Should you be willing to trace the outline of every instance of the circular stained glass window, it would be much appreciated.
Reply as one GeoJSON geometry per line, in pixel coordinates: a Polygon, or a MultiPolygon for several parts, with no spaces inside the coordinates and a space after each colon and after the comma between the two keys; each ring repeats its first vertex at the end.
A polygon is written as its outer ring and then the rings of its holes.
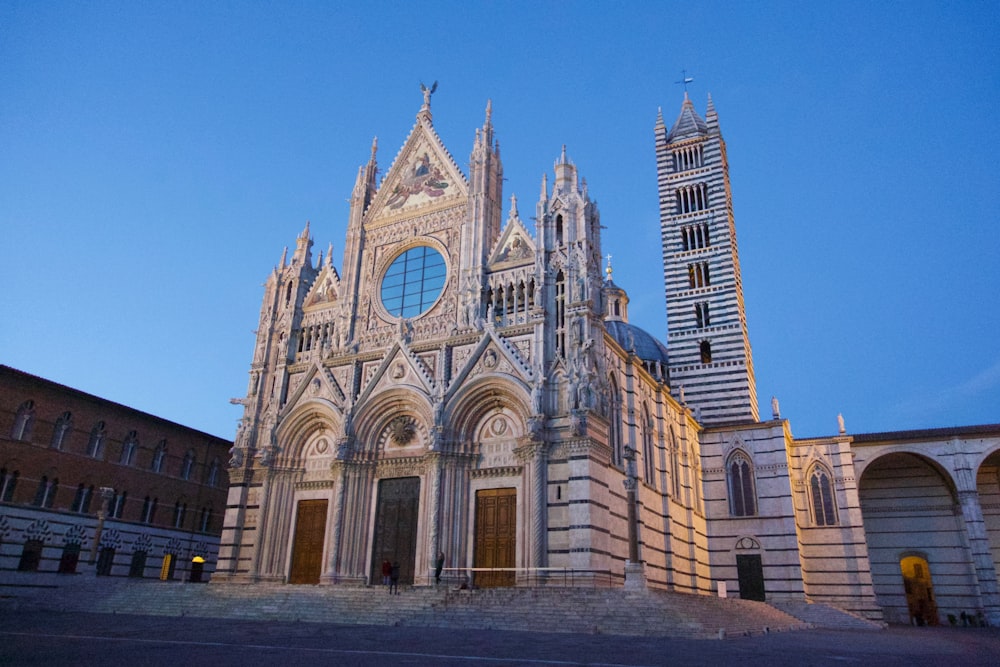
{"type": "Polygon", "coordinates": [[[398,256],[390,265],[382,279],[381,288],[381,301],[388,313],[397,317],[411,318],[420,315],[430,308],[441,294],[446,279],[446,266],[443,256],[436,250],[428,246],[418,246],[409,249],[398,256]]]}

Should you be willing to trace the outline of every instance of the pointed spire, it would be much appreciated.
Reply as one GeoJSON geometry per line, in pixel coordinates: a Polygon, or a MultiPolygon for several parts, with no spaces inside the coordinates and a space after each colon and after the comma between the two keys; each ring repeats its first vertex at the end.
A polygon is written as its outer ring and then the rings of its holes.
{"type": "Polygon", "coordinates": [[[488,127],[492,126],[491,115],[492,117],[492,103],[491,99],[488,99],[486,109],[486,114],[484,126],[488,127]]]}
{"type": "Polygon", "coordinates": [[[686,91],[685,96],[680,113],[672,128],[667,136],[667,141],[698,136],[703,136],[707,134],[707,129],[705,121],[698,115],[686,91]]]}
{"type": "Polygon", "coordinates": [[[612,282],[612,266],[611,262],[612,256],[610,253],[607,256],[607,265],[605,271],[607,278],[607,282],[612,282]]]}
{"type": "Polygon", "coordinates": [[[567,157],[566,146],[564,143],[562,146],[561,156],[560,157],[559,164],[567,164],[567,157]]]}
{"type": "Polygon", "coordinates": [[[318,270],[323,266],[324,260],[324,255],[323,251],[320,251],[315,268],[318,270]]]}
{"type": "Polygon", "coordinates": [[[326,266],[328,267],[332,266],[333,245],[331,241],[328,246],[326,257],[326,266]]]}
{"type": "Polygon", "coordinates": [[[288,246],[285,246],[282,254],[281,259],[279,264],[280,268],[285,268],[286,264],[288,250],[288,246]]]}
{"type": "Polygon", "coordinates": [[[706,111],[706,123],[709,128],[718,128],[718,116],[714,106],[711,94],[709,92],[708,97],[706,111]]]}
{"type": "Polygon", "coordinates": [[[543,173],[542,177],[541,186],[541,199],[546,200],[548,195],[547,190],[547,174],[543,173]]]}
{"type": "Polygon", "coordinates": [[[378,142],[377,135],[373,139],[371,147],[370,163],[374,164],[376,161],[376,157],[378,142]]]}
{"type": "Polygon", "coordinates": [[[308,219],[302,233],[301,233],[298,240],[308,239],[310,235],[310,222],[308,219]]]}
{"type": "Polygon", "coordinates": [[[511,197],[511,206],[509,214],[509,218],[519,218],[519,213],[517,207],[517,199],[516,195],[512,194],[511,197]]]}
{"type": "Polygon", "coordinates": [[[663,118],[662,107],[658,107],[657,116],[656,122],[654,127],[657,128],[665,127],[665,123],[663,118]]]}

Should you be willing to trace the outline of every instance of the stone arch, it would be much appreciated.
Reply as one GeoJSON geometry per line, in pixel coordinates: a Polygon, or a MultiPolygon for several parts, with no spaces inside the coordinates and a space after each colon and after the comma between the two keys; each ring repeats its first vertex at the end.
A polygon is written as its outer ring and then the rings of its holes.
{"type": "Polygon", "coordinates": [[[981,458],[975,470],[976,474],[976,488],[979,504],[982,511],[987,540],[989,544],[990,553],[995,569],[1000,573],[1000,445],[986,452],[981,458]]]}
{"type": "Polygon", "coordinates": [[[430,428],[433,424],[433,408],[428,397],[423,393],[404,388],[394,388],[379,393],[367,400],[358,410],[353,423],[354,438],[353,449],[356,454],[364,452],[366,456],[376,457],[392,439],[400,420],[408,420],[402,431],[412,431],[411,435],[395,441],[398,446],[405,448],[420,446],[430,447],[430,428]]]}
{"type": "Polygon", "coordinates": [[[909,449],[893,449],[879,454],[868,461],[859,475],[858,492],[870,558],[873,587],[886,621],[906,623],[910,618],[900,560],[905,554],[919,552],[924,554],[933,579],[938,612],[942,614],[952,613],[957,616],[962,610],[976,607],[978,599],[975,571],[953,477],[937,460],[909,449]]]}
{"type": "Polygon", "coordinates": [[[475,453],[477,439],[482,433],[482,429],[487,428],[487,417],[493,412],[499,411],[507,415],[512,428],[521,436],[527,432],[527,425],[530,414],[530,391],[526,385],[509,378],[500,378],[494,376],[480,378],[461,388],[453,400],[447,415],[448,422],[452,425],[452,448],[461,453],[475,453]]]}
{"type": "Polygon", "coordinates": [[[310,399],[299,405],[278,424],[275,433],[279,449],[275,461],[276,465],[283,467],[300,467],[304,464],[307,448],[321,436],[327,435],[328,447],[334,447],[333,439],[340,431],[341,417],[333,404],[323,399],[310,399]]]}

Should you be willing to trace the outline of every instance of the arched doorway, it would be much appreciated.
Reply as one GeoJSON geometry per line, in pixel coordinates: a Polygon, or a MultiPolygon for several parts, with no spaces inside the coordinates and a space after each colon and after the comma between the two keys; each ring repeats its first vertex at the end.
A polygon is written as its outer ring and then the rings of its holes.
{"type": "Polygon", "coordinates": [[[914,453],[896,452],[879,456],[864,468],[858,487],[874,590],[887,622],[904,624],[915,620],[918,613],[925,624],[938,624],[940,614],[953,613],[957,616],[962,610],[975,607],[978,601],[973,564],[968,550],[964,524],[953,481],[946,471],[932,459],[914,453]],[[932,587],[931,572],[937,578],[932,587]]]}
{"type": "Polygon", "coordinates": [[[938,625],[937,607],[934,595],[930,569],[926,558],[920,555],[907,555],[900,559],[900,569],[902,574],[909,615],[911,622],[917,625],[938,625]]]}

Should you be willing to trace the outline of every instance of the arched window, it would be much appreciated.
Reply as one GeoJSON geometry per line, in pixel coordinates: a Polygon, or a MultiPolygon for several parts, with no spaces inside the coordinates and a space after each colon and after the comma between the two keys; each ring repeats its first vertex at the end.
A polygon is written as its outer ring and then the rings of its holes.
{"type": "Polygon", "coordinates": [[[182,528],[184,522],[187,506],[179,500],[175,504],[173,520],[173,528],[182,528]]]}
{"type": "Polygon", "coordinates": [[[2,467],[0,470],[0,501],[8,502],[12,501],[17,482],[20,472],[16,470],[12,471],[2,467]]]}
{"type": "Polygon", "coordinates": [[[611,461],[613,465],[620,467],[624,464],[622,432],[622,415],[621,398],[615,378],[611,375],[610,382],[610,403],[609,426],[609,446],[611,450],[611,461]]]}
{"type": "Polygon", "coordinates": [[[78,486],[71,509],[71,511],[81,513],[89,513],[90,509],[91,500],[93,496],[94,486],[81,483],[78,486]]]}
{"type": "Polygon", "coordinates": [[[138,444],[137,435],[137,431],[133,430],[128,433],[123,444],[119,463],[123,465],[132,465],[138,444]]]}
{"type": "Polygon", "coordinates": [[[681,486],[680,481],[680,453],[674,431],[672,426],[669,433],[670,443],[671,476],[672,484],[672,494],[676,500],[679,500],[681,486]]]}
{"type": "Polygon", "coordinates": [[[812,514],[815,525],[820,526],[837,525],[837,514],[832,485],[832,476],[822,465],[816,465],[809,476],[810,495],[812,507],[812,514]]]}
{"type": "Polygon", "coordinates": [[[644,467],[644,481],[651,486],[655,486],[655,459],[653,441],[654,423],[649,414],[648,406],[644,405],[643,408],[642,441],[642,447],[644,467]]]}
{"type": "Polygon", "coordinates": [[[153,523],[154,518],[157,505],[157,498],[148,496],[146,496],[144,502],[140,521],[147,524],[153,523]]]}
{"type": "Polygon", "coordinates": [[[555,241],[557,245],[561,245],[563,242],[564,229],[563,224],[563,219],[562,215],[557,215],[555,223],[555,234],[556,236],[555,241]]]}
{"type": "Polygon", "coordinates": [[[104,421],[98,421],[93,428],[91,432],[87,450],[87,455],[94,458],[100,459],[103,455],[104,443],[106,438],[105,425],[104,421]]]}
{"type": "Polygon", "coordinates": [[[127,496],[127,492],[123,491],[119,492],[116,491],[112,498],[109,499],[108,510],[108,518],[122,519],[127,496]]]}
{"type": "Polygon", "coordinates": [[[555,281],[555,346],[557,355],[561,357],[565,357],[566,345],[566,286],[565,275],[561,269],[557,275],[555,281]]]}
{"type": "Polygon", "coordinates": [[[214,458],[209,468],[207,480],[206,482],[208,486],[214,487],[218,485],[219,479],[219,473],[221,466],[218,458],[214,458]]]}
{"type": "Polygon", "coordinates": [[[199,532],[209,532],[212,519],[212,512],[211,508],[206,506],[202,508],[199,523],[199,532]]]}
{"type": "Polygon", "coordinates": [[[195,455],[193,450],[188,450],[182,462],[180,477],[185,480],[190,480],[193,470],[195,459],[195,455]]]}
{"type": "Polygon", "coordinates": [[[38,507],[51,508],[53,504],[56,492],[58,488],[58,479],[54,478],[50,480],[47,476],[43,475],[39,482],[33,504],[38,507]]]}
{"type": "Polygon", "coordinates": [[[64,445],[68,434],[72,427],[72,416],[70,412],[66,410],[56,421],[50,446],[54,449],[61,450],[64,445]]]}
{"type": "Polygon", "coordinates": [[[735,516],[752,516],[757,514],[753,469],[752,463],[748,456],[742,451],[736,451],[729,457],[726,467],[730,506],[730,515],[735,516]]]}
{"type": "Polygon", "coordinates": [[[150,468],[154,472],[159,473],[163,471],[163,466],[166,455],[167,447],[166,439],[162,439],[158,444],[154,452],[150,468]]]}
{"type": "Polygon", "coordinates": [[[28,400],[21,404],[16,413],[14,422],[11,434],[11,438],[15,440],[30,440],[32,430],[34,424],[35,408],[33,400],[28,400]]]}

